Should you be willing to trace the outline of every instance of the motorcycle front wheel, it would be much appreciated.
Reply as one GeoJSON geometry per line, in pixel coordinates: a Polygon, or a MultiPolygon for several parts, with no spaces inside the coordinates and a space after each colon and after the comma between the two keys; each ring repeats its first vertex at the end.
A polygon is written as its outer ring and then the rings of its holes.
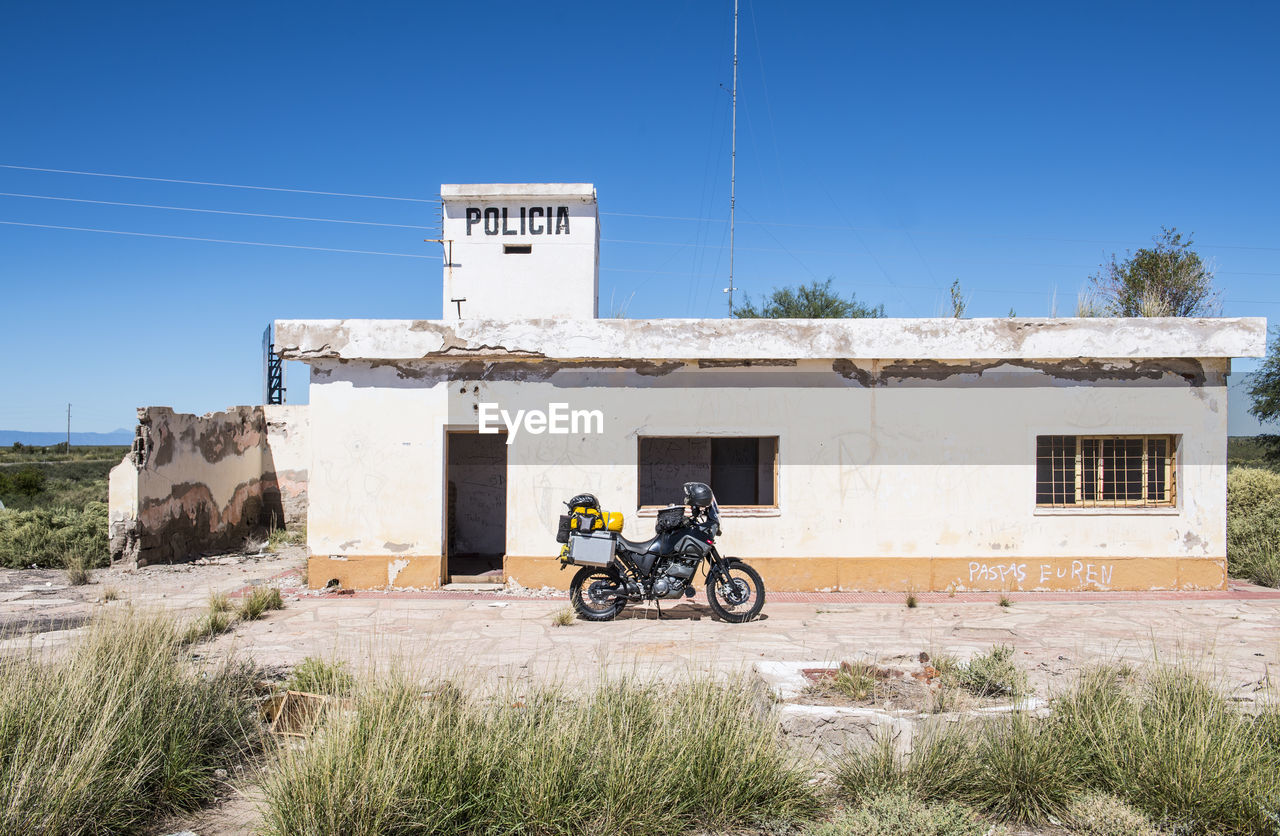
{"type": "Polygon", "coordinates": [[[622,585],[618,574],[611,568],[584,566],[578,570],[571,581],[570,594],[571,604],[580,617],[588,621],[607,621],[616,617],[624,608],[626,601],[621,595],[622,585]]]}
{"type": "Polygon", "coordinates": [[[765,602],[765,589],[758,572],[744,562],[733,560],[711,571],[706,580],[706,593],[708,602],[716,616],[730,623],[741,623],[757,618],[765,602]]]}

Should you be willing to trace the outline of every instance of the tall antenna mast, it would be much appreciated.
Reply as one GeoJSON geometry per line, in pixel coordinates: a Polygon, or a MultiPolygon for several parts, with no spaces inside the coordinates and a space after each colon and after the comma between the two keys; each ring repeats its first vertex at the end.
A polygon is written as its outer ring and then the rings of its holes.
{"type": "Polygon", "coordinates": [[[725,290],[728,295],[728,312],[732,317],[734,292],[734,247],[736,195],[736,108],[738,65],[738,26],[739,0],[734,0],[733,76],[731,96],[731,179],[730,222],[729,231],[730,235],[729,258],[729,285],[725,290]]]}

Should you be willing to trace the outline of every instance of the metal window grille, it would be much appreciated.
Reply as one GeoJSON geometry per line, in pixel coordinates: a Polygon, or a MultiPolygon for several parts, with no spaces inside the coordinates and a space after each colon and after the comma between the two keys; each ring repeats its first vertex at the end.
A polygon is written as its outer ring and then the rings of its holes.
{"type": "Polygon", "coordinates": [[[1169,435],[1140,435],[1136,436],[1038,436],[1036,456],[1036,505],[1042,507],[1066,508],[1087,507],[1150,507],[1171,506],[1176,503],[1176,437],[1169,435]]]}

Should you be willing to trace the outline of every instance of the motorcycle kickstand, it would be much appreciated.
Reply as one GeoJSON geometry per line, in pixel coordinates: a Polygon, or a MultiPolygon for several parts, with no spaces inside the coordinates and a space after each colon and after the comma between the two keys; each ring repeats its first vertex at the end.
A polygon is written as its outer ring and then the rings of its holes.
{"type": "Polygon", "coordinates": [[[658,620],[662,620],[663,618],[661,607],[660,600],[655,598],[654,601],[658,620]]]}

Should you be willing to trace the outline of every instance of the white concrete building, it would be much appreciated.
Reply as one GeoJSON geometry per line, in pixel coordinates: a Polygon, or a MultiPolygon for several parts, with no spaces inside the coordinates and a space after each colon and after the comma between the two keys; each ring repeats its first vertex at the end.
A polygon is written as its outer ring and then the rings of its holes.
{"type": "Polygon", "coordinates": [[[563,499],[586,490],[627,515],[626,535],[648,536],[655,508],[675,499],[683,480],[708,481],[724,506],[723,552],[749,559],[773,590],[880,590],[1193,589],[1225,586],[1226,377],[1232,358],[1264,354],[1263,319],[1102,319],[610,320],[597,318],[598,222],[591,185],[445,186],[444,320],[278,321],[277,349],[311,366],[308,542],[312,585],[431,587],[456,577],[513,578],[526,586],[565,585],[554,534],[563,499]]]}

